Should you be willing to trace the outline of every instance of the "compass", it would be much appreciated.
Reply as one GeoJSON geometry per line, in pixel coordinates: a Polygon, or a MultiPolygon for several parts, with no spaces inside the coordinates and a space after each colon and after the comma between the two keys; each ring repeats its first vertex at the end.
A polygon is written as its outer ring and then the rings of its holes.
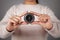
{"type": "Polygon", "coordinates": [[[24,17],[25,22],[30,23],[32,23],[33,22],[35,18],[33,14],[31,13],[27,13],[24,17]]]}

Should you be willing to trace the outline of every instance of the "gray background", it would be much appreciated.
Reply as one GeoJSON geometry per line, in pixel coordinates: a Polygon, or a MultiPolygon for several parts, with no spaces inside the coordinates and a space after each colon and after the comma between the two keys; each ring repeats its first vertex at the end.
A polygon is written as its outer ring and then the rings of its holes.
{"type": "MultiPolygon", "coordinates": [[[[23,0],[0,0],[0,20],[1,20],[7,11],[12,5],[21,3],[23,0]]],[[[58,16],[56,17],[60,19],[60,15],[59,17],[60,13],[59,15],[60,11],[60,0],[39,0],[39,3],[43,5],[46,5],[54,11],[56,16],[58,16]]],[[[60,38],[56,39],[50,36],[49,35],[48,40],[60,40],[60,38]]],[[[1,40],[10,40],[11,37],[10,37],[6,39],[0,39],[1,40]]]]}

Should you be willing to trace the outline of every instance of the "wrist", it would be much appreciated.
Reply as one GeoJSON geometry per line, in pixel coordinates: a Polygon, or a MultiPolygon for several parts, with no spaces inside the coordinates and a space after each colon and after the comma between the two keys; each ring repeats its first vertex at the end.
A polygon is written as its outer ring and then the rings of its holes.
{"type": "Polygon", "coordinates": [[[8,28],[5,29],[9,32],[10,32],[14,31],[8,28]]]}

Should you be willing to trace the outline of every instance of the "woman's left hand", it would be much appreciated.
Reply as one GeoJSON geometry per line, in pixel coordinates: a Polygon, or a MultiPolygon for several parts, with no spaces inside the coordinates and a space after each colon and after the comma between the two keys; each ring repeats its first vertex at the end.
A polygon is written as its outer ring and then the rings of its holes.
{"type": "Polygon", "coordinates": [[[38,16],[38,20],[40,21],[35,21],[31,24],[38,24],[42,26],[44,28],[49,30],[52,29],[53,25],[52,27],[52,23],[50,18],[51,17],[46,14],[41,14],[34,12],[30,12],[32,13],[37,16],[38,16]]]}

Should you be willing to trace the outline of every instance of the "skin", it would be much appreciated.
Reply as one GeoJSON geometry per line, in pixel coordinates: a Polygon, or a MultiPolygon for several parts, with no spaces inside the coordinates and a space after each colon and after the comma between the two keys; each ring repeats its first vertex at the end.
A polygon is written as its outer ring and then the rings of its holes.
{"type": "Polygon", "coordinates": [[[37,0],[24,0],[24,4],[33,5],[37,4],[36,1],[37,0]]]}
{"type": "Polygon", "coordinates": [[[38,24],[42,26],[44,28],[49,30],[52,29],[53,25],[52,27],[52,23],[49,15],[45,14],[41,14],[34,12],[30,12],[32,13],[37,16],[38,16],[38,21],[33,22],[32,24],[38,24]]]}
{"type": "Polygon", "coordinates": [[[22,23],[21,18],[21,17],[25,15],[27,12],[23,12],[22,14],[18,16],[19,15],[16,15],[10,18],[8,24],[9,25],[5,28],[9,31],[12,31],[18,28],[19,25],[27,24],[27,23],[23,21],[22,23]]]}
{"type": "MultiPolygon", "coordinates": [[[[50,19],[50,18],[51,17],[46,14],[42,14],[30,11],[32,12],[30,13],[32,13],[37,16],[39,17],[39,21],[35,21],[32,23],[30,24],[38,24],[42,26],[42,27],[50,30],[53,26],[52,27],[52,23],[50,19]]],[[[21,17],[25,15],[27,12],[24,12],[20,15],[16,15],[10,18],[8,24],[9,25],[5,28],[9,31],[11,31],[17,29],[19,25],[26,24],[28,24],[26,22],[22,22],[21,19],[21,17]]],[[[24,0],[24,4],[27,4],[32,5],[37,4],[36,1],[37,0],[24,0]]]]}

